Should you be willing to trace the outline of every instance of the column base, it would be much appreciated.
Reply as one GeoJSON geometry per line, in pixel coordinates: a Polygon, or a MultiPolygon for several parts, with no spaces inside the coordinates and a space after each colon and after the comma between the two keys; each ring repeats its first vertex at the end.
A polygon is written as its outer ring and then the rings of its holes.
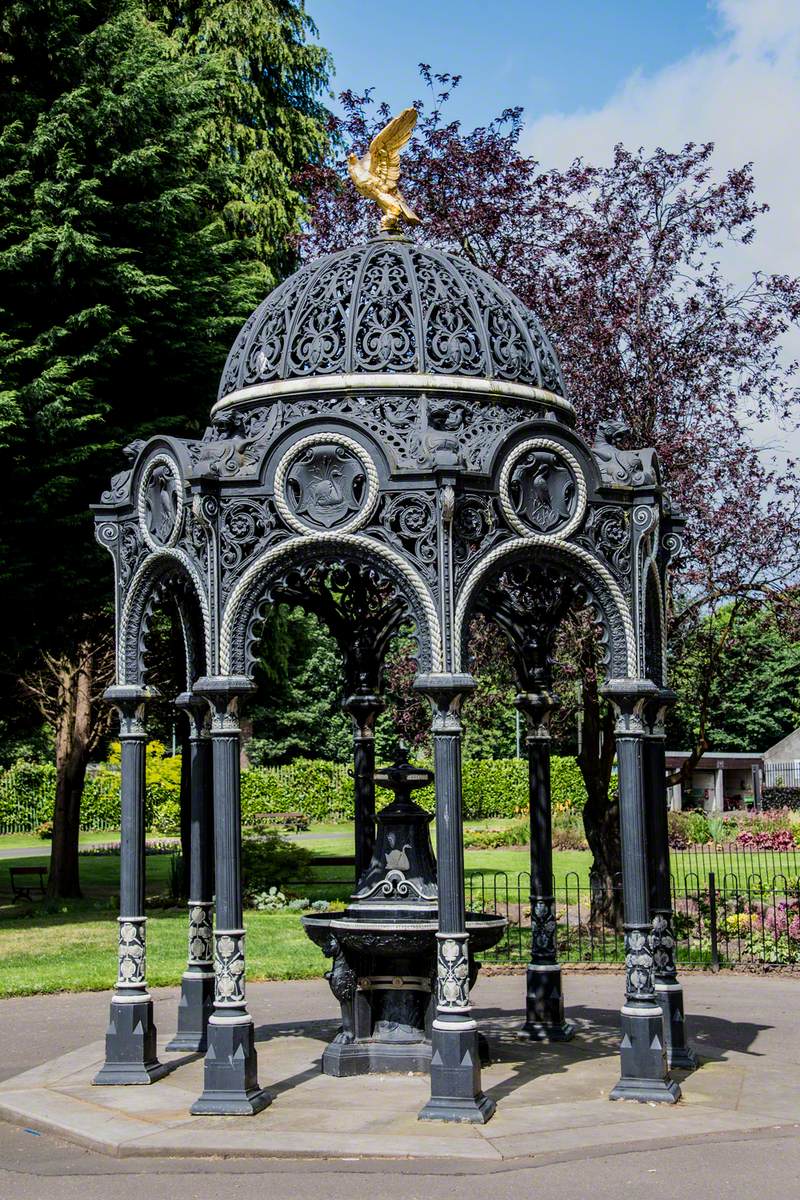
{"type": "Polygon", "coordinates": [[[432,1097],[418,1114],[418,1120],[439,1120],[454,1123],[486,1124],[495,1113],[496,1104],[493,1099],[481,1093],[479,1097],[472,1100],[461,1100],[432,1097]]]}
{"type": "Polygon", "coordinates": [[[668,1067],[683,1070],[695,1070],[698,1064],[695,1053],[687,1043],[682,985],[677,982],[656,982],[655,986],[656,994],[663,1011],[663,1028],[668,1067]]]}
{"type": "Polygon", "coordinates": [[[111,1002],[109,1024],[106,1035],[106,1057],[104,1065],[93,1080],[93,1084],[101,1086],[151,1084],[168,1073],[169,1067],[159,1062],[156,1047],[156,1029],[153,1019],[153,1005],[150,996],[132,1001],[121,1001],[115,997],[111,1002]]]}
{"type": "Polygon", "coordinates": [[[565,1020],[562,989],[561,968],[558,964],[529,964],[527,971],[526,1006],[526,1022],[516,1035],[520,1040],[561,1042],[570,1040],[574,1034],[574,1026],[565,1020]]]}
{"type": "Polygon", "coordinates": [[[432,1053],[430,1069],[431,1097],[419,1114],[419,1119],[485,1124],[495,1112],[495,1101],[483,1094],[481,1086],[480,1050],[478,1032],[474,1021],[466,1021],[459,1025],[434,1022],[432,1037],[432,1053]]]}
{"type": "Polygon", "coordinates": [[[674,1081],[656,1081],[644,1079],[638,1080],[625,1078],[619,1081],[609,1095],[609,1100],[633,1100],[641,1103],[656,1102],[662,1102],[672,1104],[676,1103],[681,1097],[680,1086],[674,1081]]]}
{"type": "Polygon", "coordinates": [[[669,1078],[666,1055],[663,1040],[663,1016],[661,1008],[656,1005],[648,1005],[640,1008],[626,1005],[621,1010],[622,1036],[620,1046],[621,1078],[610,1094],[610,1100],[631,1099],[643,1102],[658,1102],[675,1103],[681,1096],[679,1085],[669,1078]]]}
{"type": "Polygon", "coordinates": [[[178,1007],[178,1018],[176,1034],[166,1047],[167,1051],[181,1051],[193,1053],[205,1052],[207,1045],[207,1030],[208,1022],[214,1010],[214,977],[213,970],[207,974],[187,972],[183,976],[181,982],[181,995],[178,1007]]]}
{"type": "Polygon", "coordinates": [[[273,1097],[259,1087],[257,1076],[257,1059],[252,1018],[244,1020],[212,1016],[208,1025],[208,1045],[205,1058],[203,1093],[191,1107],[190,1112],[194,1115],[253,1115],[269,1105],[273,1097]]]}

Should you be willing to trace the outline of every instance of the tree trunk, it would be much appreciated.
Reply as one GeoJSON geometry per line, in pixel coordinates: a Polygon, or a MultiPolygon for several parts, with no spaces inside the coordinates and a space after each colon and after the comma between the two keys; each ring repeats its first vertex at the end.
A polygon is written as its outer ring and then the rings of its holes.
{"type": "Polygon", "coordinates": [[[578,761],[587,791],[587,801],[583,811],[584,829],[594,859],[590,871],[591,921],[593,925],[622,930],[621,851],[618,802],[609,800],[609,787],[615,752],[613,715],[607,705],[601,704],[596,673],[591,669],[584,672],[583,701],[583,736],[578,761]]]}
{"type": "Polygon", "coordinates": [[[62,661],[58,682],[58,715],[56,723],[56,792],[53,825],[53,835],[47,893],[52,898],[77,898],[81,896],[79,873],[79,841],[81,800],[93,737],[92,693],[94,658],[92,646],[86,641],[79,645],[76,658],[73,662],[62,661]]]}

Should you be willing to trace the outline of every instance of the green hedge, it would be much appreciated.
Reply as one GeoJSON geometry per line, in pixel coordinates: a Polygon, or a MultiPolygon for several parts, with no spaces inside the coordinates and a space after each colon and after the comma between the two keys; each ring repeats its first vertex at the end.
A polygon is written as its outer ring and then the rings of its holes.
{"type": "MultiPolygon", "coordinates": [[[[312,822],[353,820],[353,777],[346,765],[321,760],[299,759],[287,766],[250,769],[242,773],[242,814],[245,825],[261,812],[303,812],[312,822]]],[[[528,804],[528,763],[518,759],[466,761],[463,765],[464,819],[477,820],[525,816],[528,804]]],[[[0,776],[0,829],[32,830],[52,817],[56,770],[50,765],[18,764],[0,776]]],[[[179,833],[180,763],[175,760],[148,759],[146,828],[166,835],[179,833]]],[[[105,764],[86,780],[82,804],[82,828],[87,830],[119,827],[119,776],[117,766],[105,764]]],[[[582,810],[587,794],[575,759],[555,756],[551,766],[554,813],[576,813],[582,810]]],[[[426,810],[434,812],[433,786],[416,791],[415,797],[426,810]]],[[[391,793],[378,788],[377,801],[379,809],[391,800],[391,793]]]]}
{"type": "MultiPolygon", "coordinates": [[[[353,820],[353,782],[349,771],[341,765],[320,760],[299,760],[286,767],[252,769],[242,774],[242,809],[245,820],[265,811],[284,812],[301,811],[313,821],[353,820]]],[[[509,818],[528,814],[528,769],[526,761],[515,759],[465,761],[462,770],[464,818],[470,820],[509,818]]],[[[579,768],[574,758],[553,756],[551,766],[553,807],[555,812],[581,812],[586,800],[586,794],[579,768]]],[[[434,812],[434,788],[430,786],[414,792],[414,799],[429,812],[434,812]]],[[[390,802],[392,793],[379,788],[376,795],[378,809],[390,802]]]]}

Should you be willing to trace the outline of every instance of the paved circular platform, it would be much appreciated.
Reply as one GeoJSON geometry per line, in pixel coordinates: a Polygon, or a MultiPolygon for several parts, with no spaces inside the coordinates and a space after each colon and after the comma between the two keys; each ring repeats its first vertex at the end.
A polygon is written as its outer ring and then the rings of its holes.
{"type": "MultiPolygon", "coordinates": [[[[565,977],[569,1015],[578,1029],[573,1043],[549,1046],[517,1042],[523,979],[517,976],[481,980],[476,995],[480,1020],[496,1056],[493,1065],[484,1071],[484,1087],[499,1103],[495,1117],[484,1127],[418,1122],[415,1116],[428,1095],[425,1076],[379,1076],[337,1080],[320,1075],[320,1053],[336,1028],[330,999],[320,983],[259,985],[251,989],[251,1007],[258,1026],[259,1081],[275,1096],[271,1107],[251,1118],[192,1117],[188,1110],[203,1086],[201,1058],[161,1053],[172,1069],[166,1078],[148,1087],[94,1087],[90,1082],[103,1057],[100,1039],[0,1083],[0,1117],[117,1156],[235,1156],[349,1158],[458,1158],[491,1162],[590,1150],[597,1147],[662,1145],[667,1140],[756,1131],[800,1121],[800,1077],[795,1015],[800,997],[800,981],[689,976],[686,986],[690,1025],[702,1064],[692,1075],[679,1074],[684,1098],[677,1107],[607,1101],[617,1076],[615,1000],[622,984],[618,976],[573,975],[565,977]]],[[[165,1043],[175,994],[160,994],[156,1017],[165,1043]]]]}

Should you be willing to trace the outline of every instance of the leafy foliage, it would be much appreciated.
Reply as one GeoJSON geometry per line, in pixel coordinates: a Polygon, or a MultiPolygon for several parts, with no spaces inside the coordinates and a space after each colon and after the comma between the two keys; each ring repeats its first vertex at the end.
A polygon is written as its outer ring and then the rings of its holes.
{"type": "Polygon", "coordinates": [[[247,741],[248,758],[254,766],[285,762],[298,756],[306,758],[324,757],[339,761],[347,761],[351,754],[352,737],[349,720],[341,710],[341,658],[333,638],[314,616],[296,608],[280,605],[271,608],[265,618],[262,636],[265,651],[257,667],[256,680],[259,689],[256,702],[249,706],[248,717],[256,736],[247,741]]]}
{"type": "Polygon", "coordinates": [[[283,839],[276,832],[256,838],[244,838],[242,844],[242,888],[245,896],[268,892],[273,888],[278,888],[291,881],[300,881],[309,878],[312,856],[310,851],[283,839]]]}
{"type": "Polygon", "coordinates": [[[672,685],[679,695],[670,732],[675,744],[694,746],[699,738],[718,751],[763,752],[800,724],[800,645],[781,626],[772,607],[760,607],[747,614],[735,614],[731,605],[689,627],[673,653],[672,685]],[[707,704],[700,701],[709,675],[707,704]],[[710,672],[710,659],[717,653],[718,660],[710,672]]]}

